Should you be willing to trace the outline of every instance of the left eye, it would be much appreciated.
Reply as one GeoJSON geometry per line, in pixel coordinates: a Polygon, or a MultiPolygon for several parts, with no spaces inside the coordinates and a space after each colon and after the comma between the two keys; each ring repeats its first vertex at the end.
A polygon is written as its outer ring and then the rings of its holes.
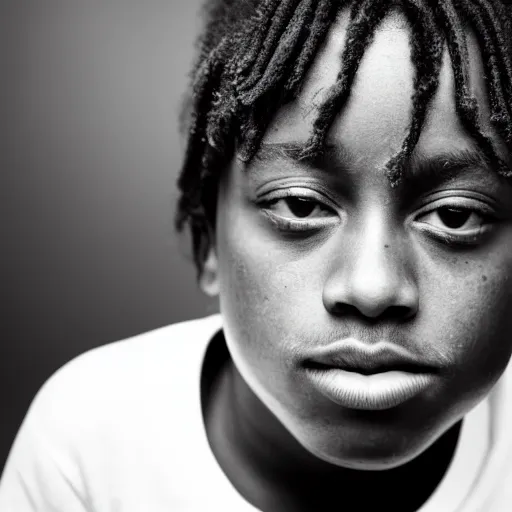
{"type": "Polygon", "coordinates": [[[298,218],[305,219],[320,217],[325,217],[333,215],[332,209],[314,199],[303,197],[286,197],[268,201],[267,206],[274,214],[287,218],[296,219],[298,218]]]}
{"type": "Polygon", "coordinates": [[[484,225],[486,220],[484,215],[474,210],[466,208],[454,207],[444,206],[446,207],[440,207],[425,214],[418,219],[422,222],[429,224],[437,228],[464,231],[478,229],[484,225]]]}

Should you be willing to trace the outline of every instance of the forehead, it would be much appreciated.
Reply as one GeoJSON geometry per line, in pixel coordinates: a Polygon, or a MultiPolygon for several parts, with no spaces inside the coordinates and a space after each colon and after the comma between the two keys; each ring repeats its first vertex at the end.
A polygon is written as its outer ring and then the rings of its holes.
{"type": "MultiPolygon", "coordinates": [[[[413,84],[415,72],[411,59],[410,41],[411,31],[409,23],[399,8],[395,8],[388,15],[377,30],[373,41],[367,49],[361,63],[348,101],[342,113],[340,112],[331,130],[328,143],[336,145],[342,144],[354,150],[363,144],[368,152],[368,141],[383,163],[399,150],[411,119],[413,84]]],[[[335,82],[341,67],[341,60],[346,38],[350,15],[348,10],[343,10],[333,25],[306,78],[301,92],[296,100],[280,109],[268,129],[263,142],[302,142],[308,140],[317,112],[317,106],[321,104],[329,89],[335,82]]],[[[429,110],[418,148],[426,152],[465,148],[473,144],[462,127],[455,111],[453,72],[447,48],[445,47],[439,87],[429,110]]],[[[472,33],[468,31],[468,47],[470,58],[470,82],[472,90],[479,102],[483,129],[490,132],[488,99],[478,42],[472,33]]]]}

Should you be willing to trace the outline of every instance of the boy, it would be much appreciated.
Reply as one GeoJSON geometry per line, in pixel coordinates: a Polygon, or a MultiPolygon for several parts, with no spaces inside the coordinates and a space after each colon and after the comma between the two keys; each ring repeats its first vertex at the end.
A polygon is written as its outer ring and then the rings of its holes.
{"type": "Polygon", "coordinates": [[[179,227],[190,226],[200,285],[207,294],[219,296],[221,315],[172,326],[84,354],[53,376],[36,397],[14,444],[0,486],[0,511],[79,511],[260,510],[264,511],[379,510],[435,512],[510,511],[512,496],[512,385],[507,367],[511,355],[512,191],[510,180],[512,85],[510,10],[500,0],[369,0],[344,2],[327,0],[218,0],[209,7],[197,65],[188,131],[189,144],[180,181],[179,227]]]}

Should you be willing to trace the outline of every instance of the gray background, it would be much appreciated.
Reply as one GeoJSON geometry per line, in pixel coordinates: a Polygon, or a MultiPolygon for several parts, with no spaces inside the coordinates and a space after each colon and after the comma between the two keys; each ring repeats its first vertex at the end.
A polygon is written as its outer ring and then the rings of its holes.
{"type": "Polygon", "coordinates": [[[137,2],[124,0],[26,0],[1,3],[0,10],[0,124],[2,247],[2,309],[7,325],[2,332],[0,367],[0,470],[28,406],[38,388],[59,366],[85,350],[178,321],[218,311],[216,304],[206,300],[196,287],[194,269],[189,256],[188,238],[182,241],[173,233],[173,218],[176,196],[175,184],[184,144],[178,137],[177,114],[193,52],[193,40],[200,27],[199,0],[146,0],[137,2]]]}

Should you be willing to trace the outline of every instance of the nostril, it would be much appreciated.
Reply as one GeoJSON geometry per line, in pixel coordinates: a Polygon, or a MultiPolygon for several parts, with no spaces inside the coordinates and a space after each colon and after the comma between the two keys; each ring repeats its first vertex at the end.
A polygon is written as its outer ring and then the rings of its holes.
{"type": "Polygon", "coordinates": [[[326,310],[334,315],[352,315],[363,316],[372,322],[378,319],[386,318],[396,321],[404,321],[414,316],[419,307],[419,289],[411,268],[405,261],[399,260],[394,256],[382,261],[378,260],[369,260],[368,251],[361,255],[353,255],[347,264],[336,267],[336,271],[329,275],[324,284],[322,292],[322,299],[326,310]]]}
{"type": "Polygon", "coordinates": [[[372,322],[377,321],[388,320],[401,321],[409,319],[415,314],[415,310],[407,306],[399,305],[393,305],[381,310],[368,310],[364,308],[359,308],[351,304],[340,302],[336,302],[330,310],[332,315],[345,317],[354,316],[364,316],[368,322],[368,320],[372,322]]]}
{"type": "Polygon", "coordinates": [[[407,319],[415,315],[415,310],[407,306],[396,305],[388,308],[384,313],[387,318],[392,319],[398,320],[407,319]]]}
{"type": "Polygon", "coordinates": [[[360,315],[361,313],[356,307],[347,303],[339,302],[335,302],[330,310],[331,314],[338,316],[343,316],[360,315]]]}

